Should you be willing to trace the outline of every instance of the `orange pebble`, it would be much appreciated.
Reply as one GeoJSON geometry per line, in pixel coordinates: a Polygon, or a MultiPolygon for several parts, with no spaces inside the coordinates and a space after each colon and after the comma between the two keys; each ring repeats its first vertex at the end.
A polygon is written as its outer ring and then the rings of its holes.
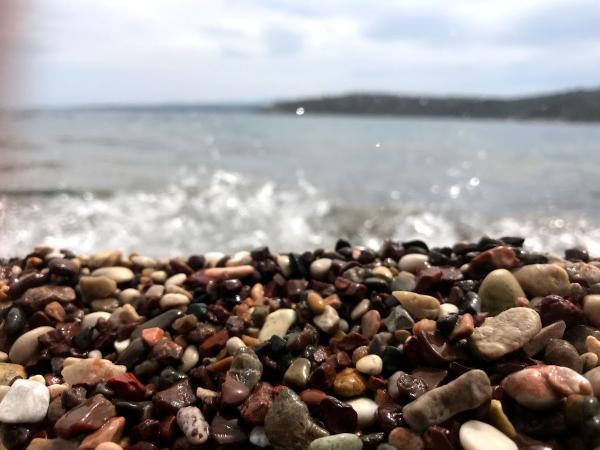
{"type": "Polygon", "coordinates": [[[142,337],[145,342],[151,347],[152,347],[159,341],[163,338],[165,334],[164,330],[158,327],[154,327],[150,328],[142,330],[142,337]]]}

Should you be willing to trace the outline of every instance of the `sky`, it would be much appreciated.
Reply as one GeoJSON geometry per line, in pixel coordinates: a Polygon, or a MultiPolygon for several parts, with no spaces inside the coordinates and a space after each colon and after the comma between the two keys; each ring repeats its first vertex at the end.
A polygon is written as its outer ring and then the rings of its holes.
{"type": "Polygon", "coordinates": [[[600,2],[593,0],[505,0],[496,2],[472,0],[365,1],[359,0],[30,0],[21,12],[17,34],[13,37],[9,61],[20,84],[10,101],[20,105],[46,106],[181,102],[251,102],[350,92],[387,92],[407,94],[455,94],[513,96],[579,87],[600,87],[600,2]]]}

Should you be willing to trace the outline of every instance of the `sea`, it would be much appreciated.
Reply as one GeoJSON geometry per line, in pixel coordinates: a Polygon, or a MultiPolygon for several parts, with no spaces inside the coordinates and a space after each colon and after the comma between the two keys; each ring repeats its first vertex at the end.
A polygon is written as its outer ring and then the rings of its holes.
{"type": "Polygon", "coordinates": [[[39,110],[6,113],[0,120],[0,257],[24,256],[39,242],[85,254],[109,248],[155,256],[171,256],[218,251],[229,253],[265,245],[274,251],[296,251],[333,246],[338,238],[376,248],[388,237],[399,241],[420,238],[433,245],[450,245],[457,241],[509,235],[525,236],[528,248],[561,254],[566,248],[579,245],[600,256],[600,124],[530,121],[319,115],[299,109],[298,114],[274,114],[255,111],[180,107],[140,107],[84,110],[39,110]]]}

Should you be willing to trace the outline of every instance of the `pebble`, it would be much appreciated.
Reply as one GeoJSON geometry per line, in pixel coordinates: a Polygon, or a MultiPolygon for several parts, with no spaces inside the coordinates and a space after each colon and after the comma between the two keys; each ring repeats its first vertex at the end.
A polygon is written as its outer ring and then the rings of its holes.
{"type": "Polygon", "coordinates": [[[368,299],[362,299],[353,309],[351,312],[350,317],[353,321],[358,319],[369,310],[370,306],[370,300],[368,299]]]}
{"type": "Polygon", "coordinates": [[[523,290],[528,294],[532,296],[545,296],[553,294],[564,296],[568,294],[570,286],[568,274],[565,269],[555,264],[533,264],[524,266],[513,271],[513,275],[515,276],[523,290]]]}
{"type": "Polygon", "coordinates": [[[132,288],[122,290],[118,295],[118,298],[121,304],[129,304],[142,297],[143,297],[141,293],[136,289],[132,288]]]}
{"type": "Polygon", "coordinates": [[[53,258],[48,262],[48,266],[50,273],[63,276],[72,277],[78,274],[79,270],[79,265],[72,260],[63,258],[53,258]]]}
{"type": "Polygon", "coordinates": [[[21,334],[23,330],[27,324],[27,317],[25,313],[22,308],[14,307],[9,309],[4,322],[4,330],[7,336],[13,337],[21,334]]]}
{"type": "Polygon", "coordinates": [[[533,410],[541,410],[558,404],[562,398],[575,394],[588,395],[592,393],[592,387],[588,379],[573,370],[566,367],[550,365],[532,366],[513,373],[504,378],[501,383],[503,390],[521,405],[533,410]]]}
{"type": "Polygon", "coordinates": [[[359,372],[352,368],[346,368],[337,374],[334,381],[334,392],[338,395],[345,397],[353,397],[361,395],[365,392],[367,387],[365,381],[359,372]]]}
{"type": "Polygon", "coordinates": [[[14,363],[22,364],[26,365],[36,359],[39,347],[38,338],[42,335],[54,330],[54,328],[49,326],[40,326],[42,327],[35,328],[23,334],[14,341],[9,351],[9,359],[14,363]]]}
{"type": "Polygon", "coordinates": [[[415,274],[429,266],[428,261],[428,256],[418,253],[414,253],[412,254],[408,254],[401,257],[398,263],[398,268],[402,271],[411,272],[409,273],[415,274]]]}
{"type": "Polygon", "coordinates": [[[324,279],[330,269],[332,265],[332,260],[328,258],[320,258],[312,262],[310,266],[310,273],[312,277],[318,280],[324,279]]]}
{"type": "Polygon", "coordinates": [[[589,381],[593,391],[593,393],[596,397],[600,397],[600,367],[596,367],[584,373],[585,378],[589,381]]]}
{"type": "Polygon", "coordinates": [[[534,337],[541,329],[541,322],[539,314],[535,310],[524,307],[517,307],[506,310],[494,317],[490,317],[486,318],[482,325],[476,328],[469,338],[469,343],[472,350],[480,357],[487,360],[495,360],[522,347],[534,337]]]}
{"type": "Polygon", "coordinates": [[[365,338],[370,339],[376,334],[380,327],[381,323],[381,317],[379,311],[375,310],[370,310],[362,316],[361,321],[361,328],[362,334],[365,338]]]}
{"type": "Polygon", "coordinates": [[[122,353],[129,345],[131,341],[128,339],[121,341],[115,341],[113,345],[114,345],[115,351],[118,353],[122,353]]]}
{"type": "Polygon", "coordinates": [[[184,434],[189,443],[194,444],[202,444],[206,442],[210,435],[209,425],[199,408],[194,406],[189,406],[181,408],[177,412],[177,424],[184,434]]]}
{"type": "Polygon", "coordinates": [[[118,308],[119,304],[117,299],[113,298],[107,298],[105,299],[99,299],[93,300],[90,304],[92,311],[104,311],[112,313],[118,308]]]}
{"type": "Polygon", "coordinates": [[[95,450],[100,445],[110,443],[115,443],[119,441],[124,429],[126,421],[124,417],[116,417],[110,419],[101,427],[96,431],[90,434],[83,439],[78,450],[95,450]]]}
{"type": "Polygon", "coordinates": [[[111,267],[102,267],[93,271],[91,275],[95,277],[100,276],[104,276],[109,278],[113,280],[118,284],[130,282],[134,278],[134,274],[129,268],[118,266],[113,266],[111,267]]]}
{"type": "Polygon", "coordinates": [[[552,339],[561,339],[566,329],[566,322],[562,321],[555,322],[543,328],[527,343],[523,347],[523,349],[528,356],[532,356],[544,349],[548,342],[552,339]]]}
{"type": "Polygon", "coordinates": [[[164,283],[165,287],[174,286],[181,286],[185,281],[187,277],[188,276],[184,273],[178,273],[174,275],[173,275],[167,279],[164,283]]]}
{"type": "Polygon", "coordinates": [[[378,375],[381,373],[383,366],[383,362],[381,357],[377,355],[367,355],[357,361],[356,365],[356,369],[360,372],[367,375],[378,375]]]}
{"type": "Polygon", "coordinates": [[[0,365],[0,386],[9,385],[12,381],[14,379],[18,377],[22,378],[26,378],[27,374],[25,369],[21,364],[6,363],[2,362],[0,365]]]}
{"type": "Polygon", "coordinates": [[[228,374],[232,375],[237,380],[242,383],[251,391],[258,382],[259,382],[263,371],[263,365],[255,353],[248,347],[241,347],[236,353],[233,358],[228,374]]]}
{"type": "Polygon", "coordinates": [[[185,349],[181,358],[181,363],[180,370],[185,373],[186,373],[194,367],[196,366],[200,358],[198,350],[196,346],[192,345],[188,345],[185,349]]]}
{"type": "Polygon", "coordinates": [[[326,333],[331,334],[336,331],[340,321],[340,318],[336,310],[330,305],[326,305],[325,309],[320,315],[313,317],[313,323],[321,330],[326,333]]]}
{"type": "Polygon", "coordinates": [[[249,439],[250,443],[260,448],[264,448],[271,446],[263,426],[256,426],[250,431],[249,439]]]}
{"type": "Polygon", "coordinates": [[[357,425],[358,429],[363,429],[368,427],[374,424],[376,420],[379,405],[371,399],[366,397],[362,397],[356,399],[348,400],[346,403],[352,407],[355,411],[357,415],[357,425]]]}
{"type": "Polygon", "coordinates": [[[399,330],[406,330],[411,329],[414,325],[414,321],[406,309],[399,305],[394,307],[386,318],[382,320],[388,331],[393,332],[399,330]]]}
{"type": "Polygon", "coordinates": [[[306,386],[307,381],[310,374],[311,366],[310,360],[303,358],[296,358],[288,368],[285,373],[283,377],[285,382],[289,385],[298,387],[302,387],[306,386]]]}
{"type": "Polygon", "coordinates": [[[308,450],[360,450],[363,448],[363,444],[360,438],[354,434],[350,433],[341,433],[316,439],[310,443],[308,450]]]}
{"type": "Polygon", "coordinates": [[[395,427],[390,433],[388,437],[388,441],[391,446],[396,449],[403,450],[425,450],[425,444],[422,438],[411,430],[407,428],[401,427],[395,427]]]}
{"type": "Polygon", "coordinates": [[[187,378],[174,384],[168,388],[158,392],[152,397],[152,401],[155,407],[160,410],[173,414],[176,414],[178,410],[193,403],[196,399],[189,382],[187,378]]]}
{"type": "Polygon", "coordinates": [[[307,302],[313,313],[316,315],[322,314],[326,308],[326,304],[323,298],[317,292],[313,291],[309,291],[307,295],[307,302]]]}
{"type": "Polygon", "coordinates": [[[54,429],[59,436],[63,438],[72,438],[80,434],[92,432],[98,429],[111,418],[116,416],[116,410],[114,405],[101,394],[96,394],[67,412],[56,422],[54,429]]]}
{"type": "Polygon", "coordinates": [[[92,300],[110,297],[117,289],[117,283],[111,278],[104,276],[82,276],[79,281],[79,288],[84,301],[91,302],[92,300]]]}
{"type": "Polygon", "coordinates": [[[228,373],[225,378],[225,379],[221,385],[221,401],[224,406],[238,406],[246,400],[250,394],[250,389],[244,384],[228,373]]]}
{"type": "Polygon", "coordinates": [[[454,328],[450,334],[448,338],[450,342],[457,342],[460,340],[468,338],[473,332],[475,328],[474,325],[474,320],[471,314],[466,313],[459,318],[454,328]]]}
{"type": "Polygon", "coordinates": [[[421,319],[425,318],[430,319],[437,319],[438,315],[439,315],[440,303],[436,298],[426,295],[405,291],[394,291],[392,294],[398,301],[410,314],[415,319],[421,319]]]}
{"type": "Polygon", "coordinates": [[[0,362],[4,362],[8,360],[8,353],[4,352],[5,351],[0,351],[0,362]]]}
{"type": "Polygon", "coordinates": [[[234,355],[240,348],[245,347],[246,347],[246,345],[242,339],[236,336],[229,338],[226,343],[226,349],[228,354],[230,355],[234,355]]]}
{"type": "Polygon", "coordinates": [[[274,398],[273,402],[266,415],[264,423],[265,432],[271,445],[277,450],[306,450],[313,440],[330,435],[327,431],[320,427],[312,420],[307,407],[293,391],[289,389],[284,389],[274,398]]]}
{"type": "Polygon", "coordinates": [[[551,339],[545,348],[544,358],[546,363],[552,365],[557,365],[567,367],[581,374],[583,367],[583,362],[581,359],[579,354],[573,345],[566,341],[561,339],[551,339]]]}
{"type": "Polygon", "coordinates": [[[0,403],[0,422],[7,423],[36,423],[41,421],[45,418],[49,407],[50,397],[48,389],[44,384],[31,380],[17,379],[12,385],[0,403]]]}
{"type": "MultiPolygon", "coordinates": [[[[26,450],[78,450],[79,445],[78,441],[71,440],[67,440],[60,438],[52,439],[34,438],[30,443],[26,450]]],[[[100,449],[103,450],[110,450],[108,449],[100,449]]]]}
{"type": "Polygon", "coordinates": [[[597,366],[600,359],[595,353],[590,352],[586,352],[582,354],[581,353],[580,357],[583,367],[582,372],[586,372],[596,367],[597,366]]]}
{"type": "Polygon", "coordinates": [[[245,265],[252,265],[252,259],[251,252],[247,251],[240,251],[236,253],[231,257],[227,261],[226,266],[229,267],[245,265]]]}
{"type": "Polygon", "coordinates": [[[286,334],[289,328],[293,325],[296,320],[296,313],[293,309],[283,308],[268,314],[262,327],[258,335],[259,341],[264,341],[269,339],[274,335],[282,337],[286,334]]]}
{"type": "Polygon", "coordinates": [[[81,323],[83,329],[95,327],[99,320],[108,321],[111,316],[111,312],[101,311],[97,311],[84,315],[83,319],[81,323]]]}
{"type": "Polygon", "coordinates": [[[190,303],[190,299],[186,296],[182,294],[176,293],[167,293],[161,297],[160,301],[160,305],[161,309],[169,309],[181,306],[185,306],[190,303]]]}
{"type": "Polygon", "coordinates": [[[440,305],[439,314],[438,319],[440,319],[451,315],[458,314],[459,310],[458,306],[451,303],[445,303],[440,305]]]}
{"type": "Polygon", "coordinates": [[[416,431],[424,431],[427,427],[441,423],[460,412],[475,408],[490,400],[492,395],[492,390],[489,378],[486,373],[478,369],[469,371],[447,384],[429,391],[404,407],[403,412],[405,421],[416,431]]]}
{"type": "Polygon", "coordinates": [[[249,423],[255,425],[263,425],[267,412],[272,404],[273,390],[272,386],[268,383],[264,382],[259,382],[256,386],[253,391],[240,408],[241,416],[249,423]]]}
{"type": "Polygon", "coordinates": [[[226,267],[213,268],[205,269],[203,275],[209,278],[215,280],[242,279],[251,275],[254,273],[254,267],[250,265],[242,265],[238,266],[226,267]]]}
{"type": "Polygon", "coordinates": [[[136,327],[131,334],[130,337],[132,339],[139,337],[141,335],[142,331],[148,328],[158,327],[159,328],[166,329],[177,319],[184,316],[184,313],[180,310],[176,309],[172,309],[164,312],[141,324],[136,327]]]}
{"type": "Polygon", "coordinates": [[[507,416],[506,415],[503,409],[502,404],[499,400],[492,399],[490,403],[490,407],[487,415],[487,419],[490,423],[501,431],[506,435],[512,439],[513,439],[517,436],[517,432],[507,416]]]}
{"type": "Polygon", "coordinates": [[[123,450],[122,446],[113,442],[104,442],[95,447],[95,450],[123,450]]]}
{"type": "Polygon", "coordinates": [[[583,310],[590,323],[596,327],[600,327],[600,295],[596,294],[591,295],[586,295],[583,300],[583,310]]]}
{"type": "Polygon", "coordinates": [[[88,384],[93,385],[107,380],[112,377],[126,372],[126,367],[122,365],[117,365],[108,360],[104,359],[88,358],[84,359],[74,358],[66,358],[63,363],[63,367],[61,374],[65,382],[72,386],[79,384],[88,384]]]}
{"type": "Polygon", "coordinates": [[[459,435],[460,442],[465,450],[481,450],[483,442],[486,450],[518,450],[516,443],[496,428],[486,423],[475,420],[466,421],[460,428],[459,435]]]}
{"type": "Polygon", "coordinates": [[[482,309],[488,312],[492,315],[496,315],[508,309],[515,307],[518,298],[526,296],[518,281],[512,273],[505,269],[496,269],[488,274],[482,282],[478,292],[482,302],[482,309]]]}
{"type": "MultiPolygon", "coordinates": [[[[329,431],[334,434],[350,432],[355,432],[357,428],[358,416],[356,410],[347,403],[343,402],[336,398],[331,396],[327,396],[323,392],[322,395],[326,397],[316,402],[317,415],[322,418],[325,428],[329,431]]],[[[312,403],[307,402],[309,406],[315,408],[312,403]]]]}

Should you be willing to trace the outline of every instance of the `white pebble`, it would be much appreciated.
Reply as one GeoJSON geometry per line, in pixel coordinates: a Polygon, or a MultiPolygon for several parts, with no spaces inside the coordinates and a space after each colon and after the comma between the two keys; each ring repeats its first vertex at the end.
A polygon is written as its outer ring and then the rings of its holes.
{"type": "Polygon", "coordinates": [[[175,286],[179,286],[183,284],[187,278],[187,275],[184,273],[179,273],[170,277],[165,281],[164,285],[167,287],[172,285],[175,286]]]}
{"type": "Polygon", "coordinates": [[[600,295],[596,294],[592,295],[586,295],[583,300],[583,310],[591,324],[597,327],[600,326],[600,295]]]}
{"type": "Polygon", "coordinates": [[[130,343],[130,339],[126,339],[126,340],[119,341],[115,341],[114,343],[114,347],[117,353],[121,353],[128,347],[130,343]]]}
{"type": "Polygon", "coordinates": [[[84,315],[81,325],[82,329],[91,328],[95,326],[100,319],[108,321],[111,317],[111,313],[104,311],[97,311],[84,315]]]}
{"type": "Polygon", "coordinates": [[[9,358],[13,363],[22,364],[26,364],[37,354],[38,348],[38,338],[42,335],[55,330],[54,327],[46,326],[42,326],[29,331],[20,336],[12,345],[9,351],[9,358]]]}
{"type": "Polygon", "coordinates": [[[158,284],[163,284],[167,279],[167,273],[164,271],[160,270],[158,271],[154,271],[151,275],[151,277],[152,281],[158,284]]]}
{"type": "Polygon", "coordinates": [[[162,296],[160,300],[160,307],[163,309],[168,309],[179,306],[186,305],[190,303],[190,299],[183,294],[173,293],[169,293],[162,296]]]}
{"type": "Polygon", "coordinates": [[[209,437],[209,425],[199,408],[192,406],[188,406],[178,410],[177,415],[177,422],[187,439],[192,444],[201,444],[207,441],[209,437]]]}
{"type": "Polygon", "coordinates": [[[10,389],[10,386],[6,385],[0,385],[0,403],[2,400],[6,395],[10,389]]]}
{"type": "Polygon", "coordinates": [[[46,381],[42,375],[38,374],[37,374],[29,377],[28,380],[39,383],[45,386],[46,386],[46,381]]]}
{"type": "Polygon", "coordinates": [[[90,351],[89,350],[87,357],[93,359],[102,359],[103,356],[100,350],[95,349],[90,351]]]}
{"type": "Polygon", "coordinates": [[[252,259],[250,251],[241,251],[236,253],[226,262],[226,266],[231,267],[245,265],[252,265],[252,259]]]}
{"type": "Polygon", "coordinates": [[[347,401],[345,402],[348,404],[356,411],[357,415],[357,425],[359,429],[362,429],[371,426],[375,422],[378,408],[378,404],[371,399],[366,397],[361,397],[363,398],[359,398],[347,401]]]}
{"type": "Polygon", "coordinates": [[[401,271],[406,271],[411,273],[416,274],[421,270],[429,266],[428,261],[428,256],[421,254],[416,253],[412,254],[403,255],[399,261],[398,266],[401,271]]]}
{"type": "Polygon", "coordinates": [[[356,369],[360,372],[369,375],[377,375],[381,373],[383,363],[382,358],[375,354],[371,354],[365,356],[356,362],[356,369]]]}
{"type": "Polygon", "coordinates": [[[437,318],[443,318],[453,314],[458,314],[459,310],[458,306],[455,305],[451,303],[445,303],[440,305],[439,313],[439,317],[437,318]]]}
{"type": "Polygon", "coordinates": [[[198,363],[199,359],[199,353],[197,347],[194,345],[190,345],[185,348],[181,359],[182,363],[181,367],[181,371],[185,373],[191,369],[198,363]]]}
{"type": "Polygon", "coordinates": [[[293,309],[283,308],[268,314],[257,338],[261,341],[265,341],[269,339],[274,335],[283,337],[296,320],[296,313],[293,309]]]}
{"type": "Polygon", "coordinates": [[[7,423],[36,423],[42,421],[46,416],[48,410],[50,399],[48,388],[44,385],[35,381],[18,379],[11,386],[9,390],[0,403],[0,422],[7,423]]]}
{"type": "Polygon", "coordinates": [[[8,360],[8,354],[5,352],[0,351],[0,362],[4,362],[8,360]]]}
{"type": "Polygon", "coordinates": [[[263,448],[269,447],[270,443],[263,426],[255,426],[250,433],[249,439],[252,444],[258,447],[263,448]]]}
{"type": "Polygon", "coordinates": [[[481,450],[483,442],[486,450],[518,450],[517,445],[509,438],[496,428],[486,423],[474,420],[469,420],[460,427],[459,434],[460,443],[465,450],[481,450]]]}
{"type": "Polygon", "coordinates": [[[227,352],[229,355],[233,355],[241,348],[246,347],[246,345],[242,339],[238,337],[234,336],[230,338],[229,338],[226,343],[226,348],[227,352]]]}

